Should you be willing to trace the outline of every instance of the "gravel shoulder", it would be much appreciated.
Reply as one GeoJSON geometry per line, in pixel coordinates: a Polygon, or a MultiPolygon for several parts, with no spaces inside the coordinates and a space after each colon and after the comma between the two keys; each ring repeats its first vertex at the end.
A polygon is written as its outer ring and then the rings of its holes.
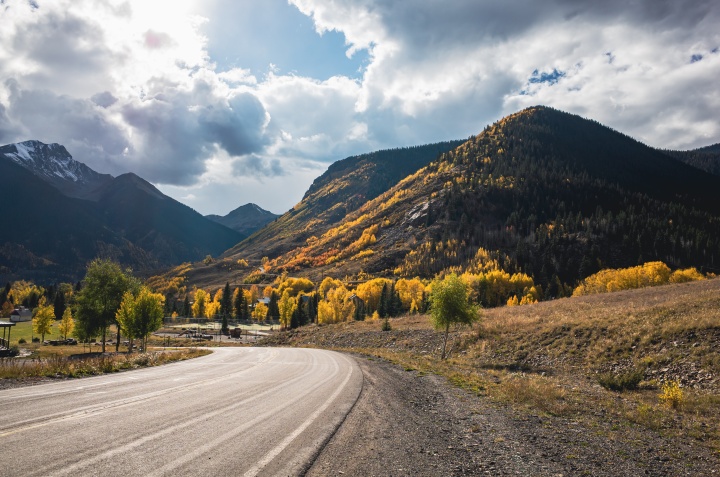
{"type": "Polygon", "coordinates": [[[667,438],[646,428],[618,428],[603,421],[600,411],[596,424],[590,427],[567,419],[513,410],[450,385],[444,378],[405,370],[384,360],[355,356],[364,374],[364,386],[358,402],[305,475],[312,476],[345,475],[380,476],[433,476],[476,475],[569,476],[580,475],[603,476],[682,476],[703,476],[720,475],[720,461],[711,452],[678,440],[667,438]]]}

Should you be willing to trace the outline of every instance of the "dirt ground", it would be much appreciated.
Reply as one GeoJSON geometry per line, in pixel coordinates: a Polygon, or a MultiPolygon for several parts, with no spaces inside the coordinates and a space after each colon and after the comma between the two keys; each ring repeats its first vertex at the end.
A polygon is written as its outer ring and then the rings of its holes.
{"type": "Polygon", "coordinates": [[[597,427],[590,428],[563,418],[514,411],[452,386],[444,378],[408,371],[380,359],[356,356],[364,375],[364,386],[357,404],[305,475],[312,476],[344,475],[371,476],[455,476],[465,475],[578,476],[705,476],[720,475],[720,461],[710,450],[665,437],[645,428],[616,429],[610,424],[603,424],[601,415],[597,427]]]}

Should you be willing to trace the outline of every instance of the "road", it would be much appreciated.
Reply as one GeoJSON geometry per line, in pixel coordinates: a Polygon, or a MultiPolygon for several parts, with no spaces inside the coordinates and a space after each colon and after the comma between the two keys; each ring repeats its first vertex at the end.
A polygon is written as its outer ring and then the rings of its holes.
{"type": "Polygon", "coordinates": [[[275,348],[215,348],[212,355],[158,367],[95,377],[0,391],[0,476],[45,476],[84,475],[122,476],[205,475],[211,476],[296,475],[303,472],[350,410],[362,388],[362,374],[353,358],[326,350],[275,348]]]}

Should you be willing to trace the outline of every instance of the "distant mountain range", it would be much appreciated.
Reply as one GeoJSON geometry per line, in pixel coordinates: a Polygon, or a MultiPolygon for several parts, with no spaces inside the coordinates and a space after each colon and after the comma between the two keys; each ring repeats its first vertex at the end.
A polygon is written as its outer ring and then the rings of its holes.
{"type": "MultiPolygon", "coordinates": [[[[227,260],[268,258],[272,272],[313,278],[382,276],[431,278],[439,273],[481,270],[493,261],[509,272],[521,271],[531,275],[547,297],[562,296],[581,279],[603,268],[630,266],[659,259],[674,267],[696,266],[705,271],[720,272],[720,178],[675,158],[683,156],[709,158],[720,146],[679,153],[655,150],[599,123],[546,107],[534,107],[506,117],[465,142],[455,142],[396,151],[384,151],[339,161],[317,180],[295,208],[222,255],[227,260]],[[389,164],[396,173],[386,173],[389,164]]],[[[199,285],[223,283],[228,276],[218,265],[215,275],[207,269],[187,272],[188,281],[199,285]]]]}
{"type": "Polygon", "coordinates": [[[246,237],[263,227],[277,218],[279,216],[263,209],[254,203],[248,203],[232,211],[225,216],[213,215],[208,215],[205,217],[236,231],[246,237]]]}
{"type": "Polygon", "coordinates": [[[658,151],[591,120],[545,107],[533,107],[504,118],[466,141],[453,141],[353,156],[334,163],[313,183],[299,204],[279,217],[249,203],[224,216],[203,216],[170,198],[133,173],[114,178],[99,174],[73,161],[62,146],[30,142],[0,147],[0,200],[9,205],[4,212],[7,226],[0,230],[0,278],[74,279],[81,276],[86,262],[96,256],[108,256],[142,271],[167,268],[185,261],[197,262],[186,272],[187,284],[211,287],[245,279],[266,256],[270,271],[320,280],[324,276],[356,278],[378,276],[431,278],[440,273],[483,270],[491,261],[509,272],[521,271],[532,276],[546,297],[562,296],[581,279],[603,268],[628,266],[659,259],[674,267],[694,266],[720,274],[720,175],[720,144],[692,151],[658,151]],[[219,259],[208,263],[199,263],[208,254],[219,259]],[[236,266],[241,258],[250,262],[251,267],[236,266]]]}
{"type": "Polygon", "coordinates": [[[77,280],[83,276],[86,263],[97,256],[111,258],[140,272],[147,272],[201,259],[207,255],[218,255],[244,238],[242,234],[206,218],[192,209],[163,194],[151,184],[134,174],[124,174],[118,177],[97,173],[85,165],[74,160],[63,146],[56,144],[46,145],[36,140],[0,147],[0,202],[8,205],[3,212],[5,226],[0,229],[0,280],[33,279],[45,282],[60,280],[77,280]]]}

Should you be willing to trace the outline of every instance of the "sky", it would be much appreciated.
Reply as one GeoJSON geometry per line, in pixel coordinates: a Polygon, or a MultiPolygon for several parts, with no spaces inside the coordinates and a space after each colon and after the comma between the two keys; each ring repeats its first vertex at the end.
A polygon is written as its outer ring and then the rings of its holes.
{"type": "Polygon", "coordinates": [[[0,145],[32,139],[63,144],[74,157],[97,171],[116,175],[132,171],[156,185],[163,192],[205,214],[225,214],[248,201],[280,214],[297,204],[311,183],[335,160],[376,150],[467,138],[500,118],[529,106],[546,105],[593,119],[657,148],[690,149],[720,142],[720,7],[715,0],[425,0],[402,1],[386,0],[0,0],[0,145]]]}

